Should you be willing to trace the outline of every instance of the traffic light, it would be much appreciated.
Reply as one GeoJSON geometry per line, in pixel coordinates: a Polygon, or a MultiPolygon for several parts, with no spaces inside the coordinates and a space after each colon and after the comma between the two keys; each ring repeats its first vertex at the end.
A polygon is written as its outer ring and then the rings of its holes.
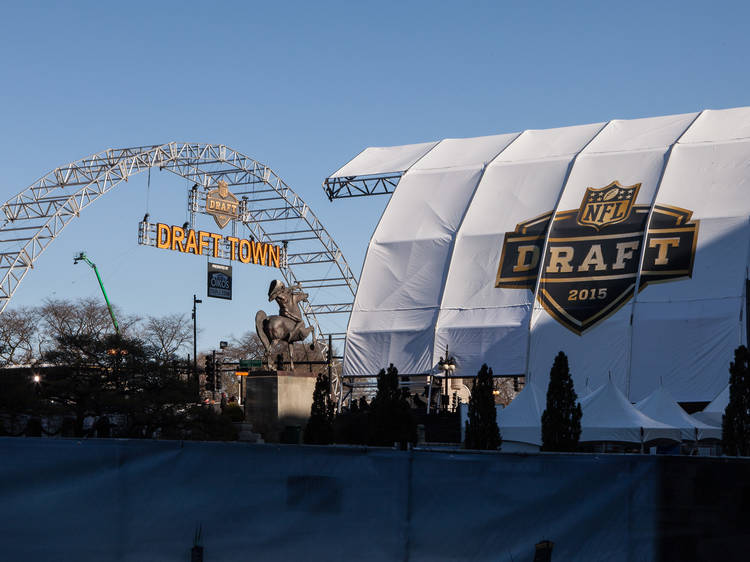
{"type": "Polygon", "coordinates": [[[205,364],[206,382],[205,387],[207,391],[215,391],[215,367],[212,354],[205,357],[205,364]]]}

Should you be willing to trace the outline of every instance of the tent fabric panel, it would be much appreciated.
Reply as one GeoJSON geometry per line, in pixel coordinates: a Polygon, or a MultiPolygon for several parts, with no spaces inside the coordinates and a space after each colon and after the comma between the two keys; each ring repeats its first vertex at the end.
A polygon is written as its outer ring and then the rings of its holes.
{"type": "Polygon", "coordinates": [[[524,374],[526,365],[526,351],[530,306],[517,306],[498,309],[440,310],[433,357],[433,364],[437,363],[440,355],[443,355],[447,344],[451,355],[455,357],[462,373],[473,377],[485,363],[492,368],[495,374],[524,374]]]}
{"type": "Polygon", "coordinates": [[[697,116],[697,113],[653,117],[629,120],[614,120],[609,122],[607,126],[586,148],[586,153],[615,152],[641,151],[646,149],[663,148],[673,144],[687,129],[697,116]]]}
{"type": "Polygon", "coordinates": [[[744,107],[721,110],[705,110],[681,140],[681,144],[694,143],[723,142],[750,138],[750,107],[744,107]]]}
{"type": "MultiPolygon", "coordinates": [[[[502,157],[520,141],[520,137],[488,167],[479,185],[456,238],[441,306],[443,311],[438,320],[435,354],[447,344],[462,359],[461,364],[470,373],[475,372],[486,361],[497,373],[525,373],[529,318],[533,291],[526,289],[499,288],[495,286],[506,233],[513,233],[518,224],[553,210],[571,163],[572,155],[539,161],[519,162],[501,162],[502,157]]],[[[569,140],[566,148],[580,148],[581,143],[587,142],[594,131],[590,128],[575,128],[572,144],[569,140]]],[[[541,135],[541,142],[559,141],[552,146],[560,147],[567,136],[562,132],[556,132],[556,139],[546,139],[541,135]]]]}
{"type": "Polygon", "coordinates": [[[410,172],[405,175],[394,193],[370,243],[355,301],[354,314],[361,310],[390,310],[438,306],[447,269],[454,235],[481,175],[480,168],[453,169],[447,172],[410,172]]]}
{"type": "Polygon", "coordinates": [[[446,271],[451,244],[450,238],[434,239],[380,243],[372,244],[368,253],[363,278],[366,282],[360,284],[353,313],[357,314],[361,311],[380,311],[403,310],[437,306],[441,290],[442,278],[446,271]]]}
{"type": "Polygon", "coordinates": [[[582,150],[605,125],[605,122],[551,129],[526,130],[492,162],[491,166],[500,163],[521,162],[530,160],[541,161],[548,159],[555,159],[576,154],[582,150]]]}
{"type": "Polygon", "coordinates": [[[531,290],[496,288],[496,280],[506,234],[515,232],[518,224],[552,211],[565,179],[571,156],[547,161],[494,165],[489,166],[482,179],[456,238],[442,303],[443,308],[480,308],[531,303],[531,290]]]}
{"type": "Polygon", "coordinates": [[[672,153],[655,203],[676,206],[693,212],[692,220],[699,219],[746,216],[750,215],[750,199],[747,195],[750,191],[750,140],[724,143],[696,144],[677,144],[672,153]]]}
{"type": "Polygon", "coordinates": [[[739,311],[744,307],[744,300],[739,297],[672,303],[638,303],[634,317],[633,334],[633,346],[630,381],[630,400],[639,401],[650,393],[661,383],[679,403],[705,400],[707,396],[716,396],[727,384],[729,377],[729,364],[733,357],[734,349],[741,344],[742,330],[739,311]]]}
{"type": "MultiPolygon", "coordinates": [[[[701,220],[698,226],[697,241],[691,276],[662,283],[648,284],[638,295],[637,302],[671,302],[678,306],[679,302],[744,296],[746,273],[746,258],[750,249],[750,222],[747,217],[727,217],[701,220]]],[[[641,283],[648,282],[648,276],[643,273],[641,283]]],[[[665,258],[670,259],[671,247],[665,258]]],[[[738,311],[734,311],[732,316],[736,317],[738,311]]]]}
{"type": "Polygon", "coordinates": [[[619,310],[581,336],[563,326],[543,309],[537,306],[532,313],[529,361],[527,379],[546,388],[555,357],[561,350],[567,355],[574,388],[583,390],[588,382],[590,388],[597,388],[611,378],[619,388],[626,388],[629,357],[628,335],[632,305],[627,303],[619,310]]]}
{"type": "MultiPolygon", "coordinates": [[[[524,305],[531,306],[533,290],[518,288],[496,287],[499,266],[503,250],[504,233],[475,236],[476,235],[463,235],[458,237],[455,242],[442,301],[442,308],[468,311],[474,309],[488,309],[524,305]]],[[[512,259],[509,255],[505,259],[512,259]]]]}
{"type": "Polygon", "coordinates": [[[517,137],[520,133],[513,133],[490,136],[458,139],[444,139],[433,149],[411,167],[411,171],[446,168],[484,166],[493,159],[517,137]]]}
{"type": "Polygon", "coordinates": [[[347,338],[347,349],[345,355],[343,369],[344,373],[350,375],[374,375],[391,363],[398,368],[399,372],[412,374],[429,372],[432,368],[433,327],[436,321],[437,309],[413,311],[361,312],[352,318],[347,338]]]}
{"type": "Polygon", "coordinates": [[[436,171],[411,171],[404,175],[392,196],[388,206],[373,236],[373,241],[377,242],[432,239],[452,236],[458,228],[481,175],[481,166],[436,171]]]}
{"type": "Polygon", "coordinates": [[[350,177],[374,175],[406,171],[417,161],[438,144],[437,141],[431,142],[407,145],[386,147],[370,147],[366,149],[330,176],[331,178],[350,177]]]}
{"type": "MultiPolygon", "coordinates": [[[[558,206],[557,212],[579,209],[587,192],[587,188],[602,188],[617,180],[623,187],[640,183],[635,205],[651,205],[664,167],[668,147],[662,148],[637,151],[612,153],[588,153],[588,149],[577,158],[567,182],[558,206]]],[[[582,234],[591,234],[597,232],[591,227],[584,227],[582,234]]]]}
{"type": "MultiPolygon", "coordinates": [[[[481,168],[455,168],[448,171],[409,171],[401,180],[371,240],[346,337],[354,339],[355,345],[347,346],[346,355],[363,353],[371,357],[371,352],[363,349],[361,340],[370,336],[355,337],[357,326],[369,323],[356,318],[368,310],[372,314],[393,315],[395,311],[413,311],[416,315],[426,308],[433,319],[433,323],[424,325],[423,332],[385,338],[376,338],[380,346],[387,345],[389,350],[386,355],[400,370],[407,369],[411,372],[421,372],[431,369],[434,339],[434,324],[447,273],[454,236],[481,176],[481,168]],[[409,357],[406,350],[416,353],[417,357],[409,357]]],[[[353,359],[345,364],[344,372],[348,373],[348,364],[360,369],[372,364],[372,359],[353,359]]]]}

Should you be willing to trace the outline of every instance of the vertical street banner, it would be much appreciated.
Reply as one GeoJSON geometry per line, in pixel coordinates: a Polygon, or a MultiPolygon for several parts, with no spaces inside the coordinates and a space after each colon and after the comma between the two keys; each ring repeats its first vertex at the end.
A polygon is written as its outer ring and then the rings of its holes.
{"type": "Polygon", "coordinates": [[[207,285],[207,296],[217,298],[232,300],[232,266],[208,262],[207,285]]]}

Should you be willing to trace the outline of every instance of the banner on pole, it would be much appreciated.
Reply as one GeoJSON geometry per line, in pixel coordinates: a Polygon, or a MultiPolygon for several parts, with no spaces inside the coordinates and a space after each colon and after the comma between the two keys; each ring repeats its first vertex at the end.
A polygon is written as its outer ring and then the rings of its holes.
{"type": "Polygon", "coordinates": [[[207,296],[217,298],[232,300],[232,267],[228,265],[219,264],[208,262],[207,287],[207,296]]]}

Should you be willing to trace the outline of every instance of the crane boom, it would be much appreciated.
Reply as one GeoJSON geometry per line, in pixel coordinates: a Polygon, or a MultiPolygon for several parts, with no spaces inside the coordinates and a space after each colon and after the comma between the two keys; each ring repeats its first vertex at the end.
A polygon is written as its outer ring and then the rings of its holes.
{"type": "Polygon", "coordinates": [[[119,328],[113,309],[106,292],[101,277],[95,264],[88,258],[84,252],[80,252],[79,255],[74,258],[74,264],[76,264],[80,261],[84,261],[86,263],[94,270],[107,306],[117,335],[120,334],[119,328]]]}

